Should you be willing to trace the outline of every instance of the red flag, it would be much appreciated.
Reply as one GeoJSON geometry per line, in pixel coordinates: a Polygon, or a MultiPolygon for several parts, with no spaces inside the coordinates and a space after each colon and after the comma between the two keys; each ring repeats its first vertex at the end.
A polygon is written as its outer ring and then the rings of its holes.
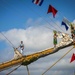
{"type": "Polygon", "coordinates": [[[73,55],[72,55],[70,63],[74,61],[75,59],[75,54],[73,52],[73,55]]]}
{"type": "Polygon", "coordinates": [[[52,6],[50,4],[48,10],[47,14],[50,13],[54,14],[53,15],[54,18],[57,12],[57,10],[52,6]]]}

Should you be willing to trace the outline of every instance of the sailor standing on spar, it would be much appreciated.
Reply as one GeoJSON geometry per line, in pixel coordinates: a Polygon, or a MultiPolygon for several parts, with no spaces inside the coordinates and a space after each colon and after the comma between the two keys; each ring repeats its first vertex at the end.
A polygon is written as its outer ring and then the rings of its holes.
{"type": "Polygon", "coordinates": [[[18,48],[20,48],[21,54],[23,54],[24,46],[24,45],[22,40],[18,48]]]}

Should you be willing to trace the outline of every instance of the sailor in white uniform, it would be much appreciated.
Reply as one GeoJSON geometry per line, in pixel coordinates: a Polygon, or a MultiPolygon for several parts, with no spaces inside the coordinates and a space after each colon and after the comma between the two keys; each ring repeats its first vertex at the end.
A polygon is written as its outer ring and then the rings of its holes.
{"type": "Polygon", "coordinates": [[[21,44],[19,46],[20,49],[22,54],[23,54],[24,46],[23,41],[21,41],[21,44]]]}

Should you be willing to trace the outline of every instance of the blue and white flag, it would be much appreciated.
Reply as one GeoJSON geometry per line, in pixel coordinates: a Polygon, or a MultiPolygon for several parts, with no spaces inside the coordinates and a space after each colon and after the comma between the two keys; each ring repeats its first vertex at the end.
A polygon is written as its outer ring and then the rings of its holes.
{"type": "Polygon", "coordinates": [[[62,25],[64,25],[66,29],[67,31],[69,27],[68,28],[68,24],[70,27],[70,22],[65,18],[64,18],[61,24],[62,25]]]}
{"type": "Polygon", "coordinates": [[[38,5],[41,6],[44,0],[32,0],[33,3],[38,5]]]}
{"type": "Polygon", "coordinates": [[[67,31],[69,27],[67,26],[65,22],[62,21],[62,25],[64,25],[66,29],[67,31]]]}
{"type": "Polygon", "coordinates": [[[70,22],[68,21],[69,20],[64,17],[63,21],[68,25],[70,26],[70,22]]]}

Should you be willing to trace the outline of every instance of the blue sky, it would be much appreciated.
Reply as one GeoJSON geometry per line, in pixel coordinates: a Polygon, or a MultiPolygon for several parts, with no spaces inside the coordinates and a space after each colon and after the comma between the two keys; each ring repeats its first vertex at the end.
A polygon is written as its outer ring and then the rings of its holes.
{"type": "Polygon", "coordinates": [[[49,4],[53,5],[58,11],[58,14],[62,20],[63,16],[64,16],[70,20],[71,21],[75,20],[74,19],[74,15],[73,14],[75,13],[74,6],[75,8],[74,0],[70,1],[72,0],[64,0],[66,1],[62,0],[63,1],[57,0],[58,1],[54,0],[47,0],[49,1],[46,0],[44,1],[41,7],[34,4],[33,4],[31,0],[25,1],[27,0],[0,0],[0,12],[1,10],[0,15],[1,19],[0,17],[0,21],[1,29],[0,27],[1,30],[0,31],[3,31],[8,30],[14,28],[25,28],[28,26],[26,25],[25,24],[29,17],[30,18],[36,19],[41,16],[42,17],[47,17],[51,15],[52,16],[51,14],[46,14],[48,9],[49,4]],[[37,15],[40,14],[40,16],[37,15]]]}
{"type": "MultiPolygon", "coordinates": [[[[2,32],[15,46],[16,47],[18,46],[21,40],[23,40],[25,45],[25,53],[27,54],[36,52],[53,46],[53,43],[51,43],[53,38],[52,37],[53,36],[51,28],[52,29],[53,27],[53,29],[61,31],[63,30],[63,32],[70,33],[70,28],[67,32],[64,27],[61,26],[61,24],[63,17],[66,17],[70,22],[74,22],[75,24],[75,0],[44,0],[43,4],[40,6],[37,5],[32,3],[32,0],[0,0],[0,32],[2,32]],[[53,18],[53,15],[51,13],[47,14],[47,12],[49,4],[55,7],[58,11],[55,18],[53,18]],[[50,29],[46,28],[47,25],[50,29]],[[57,25],[58,23],[58,27],[57,25]],[[40,43],[41,41],[41,45],[40,43]],[[50,38],[51,37],[51,40],[50,38]]],[[[1,50],[0,56],[0,60],[1,60],[0,62],[3,62],[3,61],[11,59],[13,56],[13,50],[9,42],[0,34],[0,52],[1,50]],[[2,57],[4,53],[7,55],[8,55],[5,60],[5,57],[2,57]],[[10,57],[10,58],[8,57],[9,55],[10,57]],[[9,51],[10,50],[12,51],[9,51]]],[[[64,61],[61,65],[65,62],[66,65],[66,62],[68,62],[69,70],[67,66],[67,68],[65,74],[66,72],[66,75],[70,74],[69,73],[70,70],[72,74],[73,69],[72,68],[72,67],[75,68],[75,66],[73,66],[75,63],[72,63],[69,67],[69,63],[70,62],[66,61],[67,58],[69,61],[70,57],[74,51],[73,49],[73,52],[69,54],[68,58],[67,57],[62,60],[61,62],[64,61]]],[[[34,63],[36,66],[36,67],[31,68],[33,65],[31,66],[30,67],[31,73],[34,75],[35,75],[34,68],[38,68],[37,65],[41,62],[41,60],[34,63]]],[[[55,68],[50,72],[52,72],[52,75],[54,75],[56,74],[53,74],[53,71],[58,74],[59,75],[63,75],[62,67],[60,73],[57,73],[59,71],[54,69],[57,69],[55,68]]],[[[59,53],[55,55],[56,57],[60,57],[60,53],[63,51],[59,52],[57,52],[59,53]]],[[[7,72],[5,71],[4,70],[1,74],[3,75],[7,72]]],[[[40,75],[43,70],[43,68],[39,68],[41,69],[41,71],[40,73],[39,71],[40,75]]],[[[19,75],[19,74],[17,70],[15,74],[14,72],[14,75],[17,73],[19,75]]],[[[48,65],[46,64],[48,62],[42,60],[44,62],[46,62],[45,64],[48,65]]],[[[65,51],[66,50],[64,50],[63,55],[65,51]]],[[[53,63],[54,61],[51,60],[53,63]]],[[[60,66],[59,64],[57,67],[60,66]]],[[[19,68],[21,69],[24,67],[19,68]]],[[[48,59],[49,59],[49,57],[47,57],[48,59]]],[[[55,58],[54,56],[53,58],[55,58]]],[[[46,60],[48,61],[50,60],[48,60],[46,60]]],[[[44,63],[42,64],[44,65],[44,63]]],[[[45,70],[45,67],[44,68],[45,70]]],[[[37,72],[37,69],[36,70],[37,72]]],[[[24,72],[23,73],[24,75],[24,72]]]]}

